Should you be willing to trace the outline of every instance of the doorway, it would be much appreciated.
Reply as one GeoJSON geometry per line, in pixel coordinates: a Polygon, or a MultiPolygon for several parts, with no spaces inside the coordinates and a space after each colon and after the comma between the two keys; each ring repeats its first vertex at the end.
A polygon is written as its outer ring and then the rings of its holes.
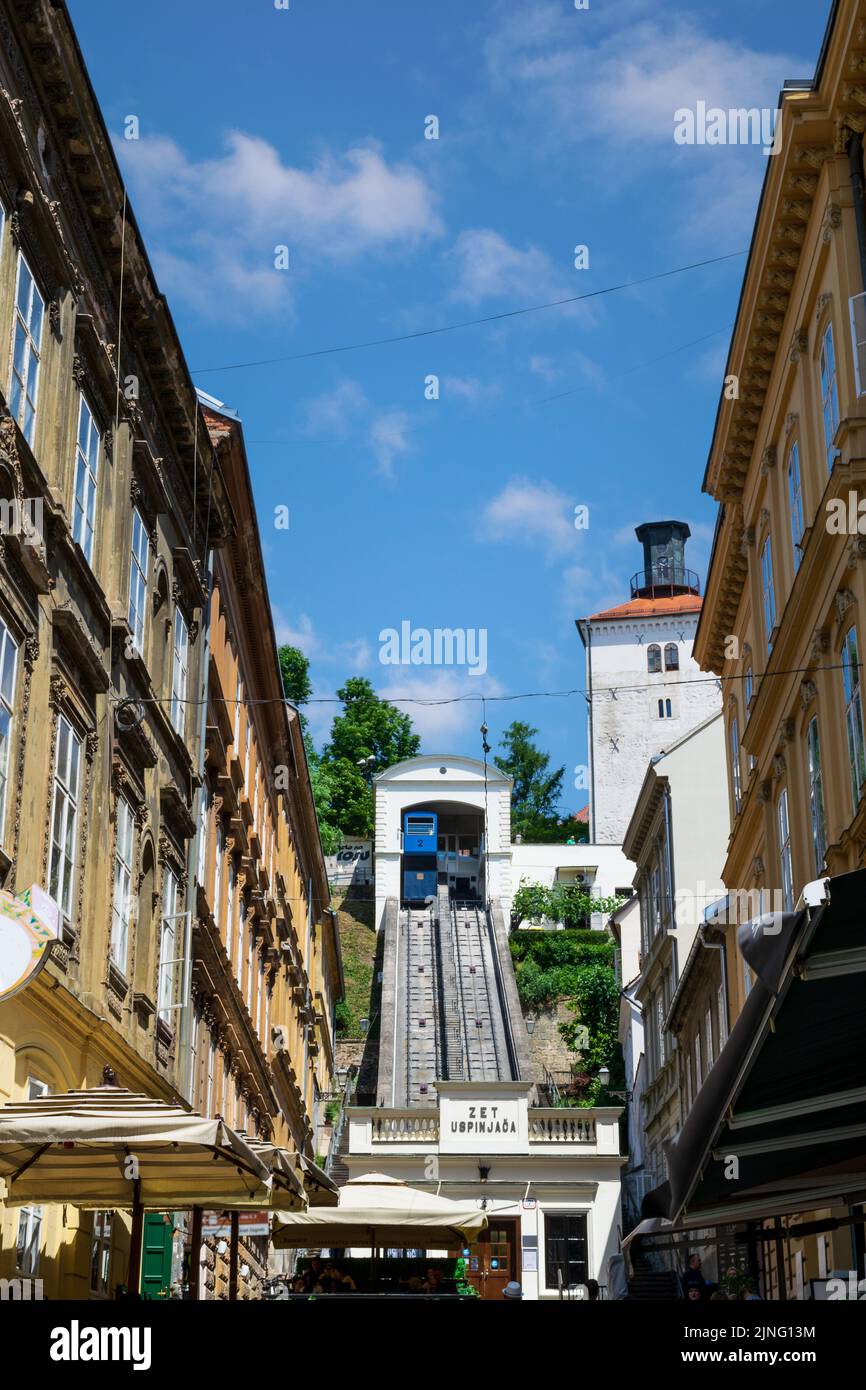
{"type": "Polygon", "coordinates": [[[517,1218],[505,1218],[491,1217],[489,1226],[470,1247],[466,1265],[466,1280],[477,1289],[482,1300],[502,1300],[504,1287],[511,1281],[520,1282],[520,1271],[518,1253],[517,1218]]]}

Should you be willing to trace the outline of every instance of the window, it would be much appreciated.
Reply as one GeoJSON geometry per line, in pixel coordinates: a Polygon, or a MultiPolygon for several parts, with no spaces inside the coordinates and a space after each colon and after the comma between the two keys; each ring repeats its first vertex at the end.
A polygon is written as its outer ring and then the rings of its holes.
{"type": "Polygon", "coordinates": [[[652,674],[660,672],[662,668],[661,663],[661,647],[657,644],[650,644],[647,649],[647,666],[648,672],[652,674]]]}
{"type": "Polygon", "coordinates": [[[13,337],[12,368],[10,387],[10,410],[29,445],[33,444],[40,360],[41,340],[44,315],[44,303],[23,255],[19,254],[18,261],[13,337]]]}
{"type": "Polygon", "coordinates": [[[724,1046],[727,1039],[727,1021],[726,1014],[725,993],[723,985],[718,986],[717,999],[718,1039],[720,1052],[724,1046]]]}
{"type": "Polygon", "coordinates": [[[222,911],[221,895],[222,889],[222,877],[224,846],[224,837],[222,827],[217,819],[215,842],[215,864],[213,910],[214,919],[218,927],[221,925],[222,911]]]}
{"type": "Polygon", "coordinates": [[[744,991],[744,998],[748,996],[752,987],[753,981],[753,977],[751,969],[743,957],[741,957],[743,969],[744,991]]]}
{"type": "Polygon", "coordinates": [[[264,1027],[263,1038],[265,1053],[266,1057],[270,1050],[270,1028],[269,1024],[270,1014],[271,995],[272,991],[266,980],[265,983],[265,1004],[264,1027]]]}
{"type": "Polygon", "coordinates": [[[11,738],[14,708],[18,647],[4,623],[0,620],[0,843],[2,843],[5,818],[11,738]]]}
{"type": "MultiPolygon", "coordinates": [[[[16,1248],[16,1271],[19,1275],[30,1278],[36,1278],[38,1274],[41,1238],[41,1227],[43,1212],[42,1206],[30,1205],[21,1208],[19,1214],[16,1248]]],[[[32,1101],[47,1095],[49,1091],[48,1084],[36,1078],[30,1077],[27,1084],[27,1100],[32,1101]]]]}
{"type": "Polygon", "coordinates": [[[864,736],[861,691],[861,678],[856,630],[853,625],[845,635],[842,651],[842,669],[849,757],[854,809],[859,805],[861,787],[866,777],[866,751],[864,747],[864,736]]]}
{"type": "Polygon", "coordinates": [[[746,668],[744,675],[744,691],[745,705],[747,712],[752,701],[754,690],[753,672],[751,666],[746,668]]]}
{"type": "Polygon", "coordinates": [[[128,620],[132,635],[132,642],[138,654],[142,656],[144,649],[145,621],[148,563],[148,538],[143,519],[138,509],[133,509],[133,532],[131,553],[128,620]]]}
{"type": "Polygon", "coordinates": [[[110,1291],[111,1243],[112,1229],[112,1211],[93,1211],[92,1218],[91,1261],[90,1288],[92,1293],[106,1297],[110,1291]]]}
{"type": "Polygon", "coordinates": [[[700,1090],[703,1080],[701,1050],[701,1041],[700,1034],[696,1034],[694,1041],[695,1085],[696,1093],[700,1090]]]}
{"type": "Polygon", "coordinates": [[[817,716],[813,716],[809,723],[807,731],[807,751],[811,821],[816,870],[820,874],[824,866],[826,846],[826,831],[819,728],[817,716]]]}
{"type": "Polygon", "coordinates": [[[241,693],[241,683],[239,670],[236,676],[236,692],[234,712],[233,731],[233,740],[235,756],[237,755],[239,740],[239,724],[241,693]]]}
{"type": "Polygon", "coordinates": [[[735,714],[731,720],[730,731],[730,751],[732,782],[732,791],[735,815],[740,813],[742,800],[741,763],[738,718],[735,714]]]}
{"type": "Polygon", "coordinates": [[[712,1009],[708,1008],[705,1015],[705,1027],[704,1031],[706,1064],[707,1072],[711,1070],[714,1064],[714,1055],[712,1025],[712,1009]]]}
{"type": "Polygon", "coordinates": [[[659,699],[657,703],[659,719],[672,718],[672,704],[671,699],[659,699]]]}
{"type": "Polygon", "coordinates": [[[243,905],[241,888],[236,879],[233,909],[233,913],[236,924],[236,941],[235,950],[236,976],[238,988],[242,989],[243,959],[243,905]]]}
{"type": "Polygon", "coordinates": [[[837,378],[832,324],[828,324],[823,337],[820,356],[820,373],[825,439],[828,470],[832,468],[835,457],[835,449],[833,442],[839,422],[839,410],[837,378]]]}
{"type": "Polygon", "coordinates": [[[246,785],[248,772],[251,741],[251,722],[249,709],[245,707],[245,740],[244,763],[244,782],[246,785]]]}
{"type": "Polygon", "coordinates": [[[185,733],[186,713],[186,701],[188,685],[189,650],[189,630],[180,609],[176,607],[174,623],[174,645],[172,675],[171,723],[182,739],[185,733]]]}
{"type": "Polygon", "coordinates": [[[236,892],[236,871],[234,860],[230,857],[228,869],[228,906],[226,922],[226,949],[229,963],[232,959],[233,941],[235,926],[236,892]]]}
{"type": "Polygon", "coordinates": [[[787,789],[783,789],[780,795],[777,807],[777,813],[784,910],[791,912],[794,904],[793,895],[792,852],[791,847],[787,789]]]}
{"type": "Polygon", "coordinates": [[[73,538],[81,548],[88,562],[92,566],[100,436],[87,401],[82,392],[79,401],[79,412],[76,448],[75,491],[73,514],[73,538]]]}
{"type": "Polygon", "coordinates": [[[664,1025],[664,1005],[661,993],[656,998],[656,1023],[659,1063],[660,1067],[665,1065],[667,1058],[664,1025]]]}
{"type": "Polygon", "coordinates": [[[207,1056],[207,1070],[205,1104],[204,1115],[212,1117],[213,1094],[216,1058],[216,1043],[211,1032],[209,1038],[207,1056]]]}
{"type": "Polygon", "coordinates": [[[547,1212],[544,1216],[545,1248],[545,1276],[547,1289],[556,1289],[561,1284],[564,1289],[586,1284],[588,1276],[587,1249],[587,1217],[583,1214],[554,1214],[547,1212]]]}
{"type": "Polygon", "coordinates": [[[246,999],[248,1011],[252,1017],[255,974],[255,937],[251,926],[248,930],[247,957],[247,990],[246,999]]]}
{"type": "Polygon", "coordinates": [[[132,891],[132,870],[134,827],[133,811],[125,797],[120,796],[117,803],[117,816],[111,942],[111,956],[118,969],[125,974],[127,969],[129,930],[131,915],[132,891]]]}
{"type": "Polygon", "coordinates": [[[196,879],[201,888],[206,888],[206,858],[210,804],[210,797],[205,787],[201,789],[197,853],[196,879]]]}
{"type": "Polygon", "coordinates": [[[763,608],[766,641],[768,652],[772,650],[772,635],[776,620],[776,614],[771,543],[771,539],[768,535],[761,550],[761,569],[763,608]]]}
{"type": "Polygon", "coordinates": [[[180,981],[178,953],[181,920],[178,908],[179,885],[177,877],[171,869],[166,869],[163,893],[157,1008],[159,1020],[170,1025],[172,1010],[177,1006],[180,981]]]}
{"type": "Polygon", "coordinates": [[[665,646],[664,652],[665,666],[665,671],[679,670],[679,657],[678,648],[675,643],[670,643],[665,646]]]}
{"type": "Polygon", "coordinates": [[[687,1054],[684,1059],[685,1065],[686,1089],[686,1102],[687,1110],[691,1109],[693,1101],[693,1094],[691,1068],[691,1061],[687,1054]]]}
{"type": "Polygon", "coordinates": [[[655,864],[652,869],[651,882],[652,917],[652,937],[656,935],[659,930],[661,922],[661,900],[659,865],[655,864]]]}
{"type": "Polygon", "coordinates": [[[787,469],[787,477],[794,570],[798,569],[802,556],[800,545],[804,531],[802,490],[798,446],[795,442],[789,453],[787,469]]]}
{"type": "Polygon", "coordinates": [[[49,896],[58,904],[67,928],[71,925],[73,902],[73,881],[76,856],[81,741],[65,716],[61,714],[58,721],[56,758],[51,819],[51,846],[49,872],[49,896]]]}

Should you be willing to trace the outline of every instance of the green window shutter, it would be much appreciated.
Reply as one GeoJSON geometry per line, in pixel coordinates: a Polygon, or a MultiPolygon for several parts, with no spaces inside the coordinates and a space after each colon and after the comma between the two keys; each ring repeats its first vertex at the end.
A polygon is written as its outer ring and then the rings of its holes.
{"type": "Polygon", "coordinates": [[[143,1298],[152,1299],[166,1298],[171,1288],[173,1225],[169,1214],[148,1212],[144,1214],[143,1229],[141,1293],[143,1298]]]}

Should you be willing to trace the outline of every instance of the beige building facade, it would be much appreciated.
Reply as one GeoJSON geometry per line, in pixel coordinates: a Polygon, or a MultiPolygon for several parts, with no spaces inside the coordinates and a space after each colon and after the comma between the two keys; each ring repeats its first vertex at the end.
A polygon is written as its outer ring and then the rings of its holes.
{"type": "MultiPolygon", "coordinates": [[[[702,668],[723,678],[728,792],[732,829],[723,874],[729,892],[750,895],[764,909],[791,911],[808,882],[865,866],[866,857],[866,752],[862,693],[866,614],[866,523],[860,510],[866,494],[866,373],[864,317],[866,278],[863,135],[866,124],[866,4],[842,0],[834,8],[814,81],[786,87],[782,97],[779,153],[769,160],[704,485],[721,506],[694,653],[702,668]]],[[[809,1279],[823,1276],[830,1254],[816,1241],[784,1243],[784,1269],[768,1269],[769,1286],[795,1294],[809,1279]]],[[[731,1024],[742,1010],[753,981],[730,929],[726,935],[731,1024]]]]}
{"type": "MultiPolygon", "coordinates": [[[[0,1],[0,880],[16,896],[36,885],[53,902],[60,937],[42,974],[0,1008],[0,1102],[98,1085],[110,1065],[120,1085],[151,1096],[203,1102],[239,1127],[274,1136],[310,1159],[315,1155],[317,1097],[330,1089],[333,1072],[333,1009],[341,976],[298,716],[284,705],[275,654],[259,638],[270,625],[248,475],[237,438],[224,439],[196,395],[169,312],[154,278],[65,7],[39,0],[25,8],[0,1]],[[236,982],[226,969],[226,903],[214,915],[215,825],[223,826],[222,885],[233,863],[244,975],[236,982]],[[227,707],[250,754],[245,775],[214,758],[227,707]],[[226,770],[234,800],[216,808],[226,770]],[[271,703],[253,708],[253,691],[271,703]]],[[[121,1212],[79,1213],[72,1207],[6,1209],[0,1192],[0,1277],[39,1278],[45,1297],[105,1298],[126,1278],[129,1221],[121,1212]]],[[[181,1279],[182,1240],[165,1246],[181,1279]]]]}

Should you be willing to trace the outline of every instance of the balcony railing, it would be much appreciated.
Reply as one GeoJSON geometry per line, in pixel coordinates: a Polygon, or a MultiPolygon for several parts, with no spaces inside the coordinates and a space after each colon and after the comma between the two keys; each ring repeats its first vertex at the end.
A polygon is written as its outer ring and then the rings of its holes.
{"type": "Polygon", "coordinates": [[[570,1113],[564,1110],[552,1115],[549,1111],[529,1110],[529,1139],[531,1144],[539,1143],[560,1144],[594,1144],[596,1140],[596,1126],[594,1118],[582,1116],[576,1109],[570,1113]]]}
{"type": "Polygon", "coordinates": [[[660,561],[649,569],[640,570],[633,575],[630,582],[631,597],[663,597],[685,590],[696,595],[700,595],[700,577],[697,572],[679,565],[660,561]]]}
{"type": "Polygon", "coordinates": [[[419,1143],[423,1142],[438,1143],[439,1135],[439,1113],[420,1113],[416,1111],[408,1110],[401,1114],[391,1113],[385,1116],[377,1116],[372,1121],[372,1142],[390,1144],[403,1142],[408,1143],[419,1143]]]}

